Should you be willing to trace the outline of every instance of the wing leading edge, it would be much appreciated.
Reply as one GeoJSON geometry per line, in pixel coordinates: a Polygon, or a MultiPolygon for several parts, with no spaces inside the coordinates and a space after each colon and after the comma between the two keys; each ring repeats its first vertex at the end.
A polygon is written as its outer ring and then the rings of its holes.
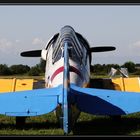
{"type": "Polygon", "coordinates": [[[57,107],[58,103],[61,103],[62,101],[62,86],[59,86],[55,88],[50,88],[38,89],[34,90],[22,91],[6,93],[1,93],[0,96],[0,114],[3,114],[9,116],[34,116],[46,114],[52,111],[57,107]]]}
{"type": "Polygon", "coordinates": [[[90,88],[84,88],[78,87],[74,85],[71,85],[71,95],[75,97],[75,101],[74,101],[79,109],[84,112],[96,115],[121,115],[133,113],[138,112],[140,112],[140,93],[134,92],[124,92],[113,90],[96,89],[90,88]]]}

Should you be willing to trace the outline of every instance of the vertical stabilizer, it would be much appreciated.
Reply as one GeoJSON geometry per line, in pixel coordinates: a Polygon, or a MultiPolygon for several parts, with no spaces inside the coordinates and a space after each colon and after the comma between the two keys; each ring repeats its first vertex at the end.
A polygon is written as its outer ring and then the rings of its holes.
{"type": "Polygon", "coordinates": [[[69,57],[68,50],[68,46],[67,42],[64,42],[64,66],[63,81],[63,106],[62,104],[63,110],[63,125],[64,133],[67,134],[69,133],[69,117],[68,113],[69,115],[68,110],[69,106],[68,105],[68,94],[70,90],[69,81],[69,57]]]}

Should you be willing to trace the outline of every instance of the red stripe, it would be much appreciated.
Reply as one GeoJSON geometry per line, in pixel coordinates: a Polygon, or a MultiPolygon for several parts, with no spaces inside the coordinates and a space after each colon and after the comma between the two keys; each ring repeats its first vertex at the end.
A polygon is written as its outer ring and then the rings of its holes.
{"type": "MultiPolygon", "coordinates": [[[[72,66],[70,66],[70,72],[73,72],[77,74],[77,76],[78,74],[81,79],[82,80],[83,80],[83,76],[80,71],[76,68],[72,66]]],[[[53,74],[51,78],[51,80],[52,82],[54,78],[60,73],[64,71],[64,66],[63,66],[59,68],[53,73],[53,74]]]]}
{"type": "Polygon", "coordinates": [[[56,76],[57,75],[62,72],[64,71],[64,66],[63,66],[59,68],[53,73],[53,74],[51,78],[51,81],[53,81],[53,80],[56,76]]]}
{"type": "Polygon", "coordinates": [[[77,74],[77,76],[78,74],[81,79],[82,80],[83,80],[83,76],[80,71],[76,68],[72,66],[70,66],[70,72],[73,72],[77,74]]]}

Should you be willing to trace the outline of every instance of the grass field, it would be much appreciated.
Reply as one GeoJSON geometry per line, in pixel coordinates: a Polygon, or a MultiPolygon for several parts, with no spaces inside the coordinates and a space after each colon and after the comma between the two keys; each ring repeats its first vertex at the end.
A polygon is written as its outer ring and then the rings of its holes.
{"type": "Polygon", "coordinates": [[[18,78],[16,79],[20,78],[19,79],[25,78],[23,79],[38,79],[36,80],[44,79],[44,76],[34,76],[20,75],[13,75],[11,76],[0,76],[0,80],[1,79],[5,78],[3,79],[13,78],[18,78]]]}
{"type": "MultiPolygon", "coordinates": [[[[115,136],[119,135],[132,136],[140,136],[140,113],[135,113],[130,115],[122,116],[121,120],[116,120],[116,121],[112,119],[108,116],[98,116],[92,115],[85,113],[82,112],[73,130],[69,135],[72,136],[79,136],[84,135],[97,136],[111,135],[115,136]]],[[[40,136],[63,136],[63,130],[61,129],[53,112],[50,113],[45,115],[34,117],[29,117],[26,119],[26,123],[25,125],[20,127],[16,127],[15,122],[15,117],[7,117],[9,116],[0,115],[0,136],[28,136],[26,135],[33,136],[35,135],[40,136]]],[[[9,76],[7,77],[0,77],[1,78],[14,78],[12,77],[21,78],[33,78],[38,79],[43,78],[43,76],[37,77],[28,77],[22,76],[24,77],[18,76],[9,76]]]]}
{"type": "MultiPolygon", "coordinates": [[[[97,116],[84,113],[81,113],[81,114],[74,128],[74,130],[68,135],[72,136],[91,135],[91,136],[108,135],[113,135],[117,136],[118,135],[133,136],[135,135],[139,136],[140,134],[140,113],[136,113],[131,115],[123,116],[122,116],[121,120],[115,121],[109,117],[107,116],[97,116]]],[[[17,128],[15,124],[15,117],[10,117],[1,115],[0,118],[0,136],[23,136],[27,135],[34,136],[34,135],[41,136],[62,136],[63,132],[61,128],[60,128],[55,116],[54,113],[49,113],[49,114],[36,117],[30,117],[26,119],[26,124],[23,126],[17,128]]]]}

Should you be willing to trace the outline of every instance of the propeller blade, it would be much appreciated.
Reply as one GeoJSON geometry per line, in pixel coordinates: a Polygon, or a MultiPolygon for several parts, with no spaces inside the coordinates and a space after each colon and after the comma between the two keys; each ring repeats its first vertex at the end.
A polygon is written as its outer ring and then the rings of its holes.
{"type": "Polygon", "coordinates": [[[90,52],[99,52],[112,51],[116,49],[115,47],[111,46],[97,46],[99,47],[94,47],[90,48],[90,52]]]}
{"type": "Polygon", "coordinates": [[[34,50],[30,51],[26,51],[21,53],[20,55],[24,57],[41,57],[41,51],[43,50],[34,50]]]}

